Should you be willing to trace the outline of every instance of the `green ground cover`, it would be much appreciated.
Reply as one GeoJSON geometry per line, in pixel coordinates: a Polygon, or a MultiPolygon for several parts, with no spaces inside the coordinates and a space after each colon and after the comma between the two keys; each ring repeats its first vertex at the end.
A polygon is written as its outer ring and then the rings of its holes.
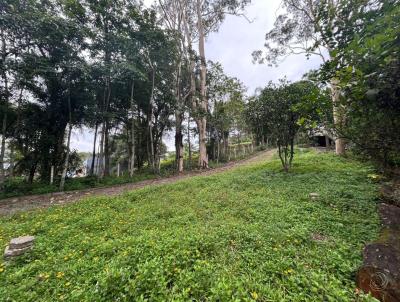
{"type": "MultiPolygon", "coordinates": [[[[113,175],[102,178],[95,176],[91,176],[76,178],[66,178],[65,191],[70,191],[87,189],[91,188],[106,187],[130,183],[134,183],[145,180],[158,178],[159,177],[167,177],[176,174],[175,160],[174,157],[169,157],[161,162],[160,174],[158,176],[147,166],[137,171],[133,177],[130,177],[127,172],[119,177],[113,175]]],[[[16,177],[6,180],[4,187],[0,192],[0,203],[2,199],[30,195],[42,194],[58,192],[60,179],[58,177],[52,185],[46,182],[36,180],[32,183],[28,183],[23,177],[16,177]]],[[[190,171],[197,168],[198,155],[195,153],[190,164],[188,160],[185,160],[185,171],[190,171]]],[[[215,161],[209,161],[209,168],[216,168],[226,164],[226,161],[217,162],[215,161]]],[[[238,161],[252,156],[252,154],[248,154],[244,155],[240,153],[236,158],[232,158],[231,161],[238,161]]],[[[265,146],[260,148],[256,148],[256,152],[265,150],[265,146]]]]}
{"type": "Polygon", "coordinates": [[[357,296],[355,292],[355,272],[361,261],[361,252],[364,244],[377,236],[379,225],[376,209],[377,187],[367,176],[373,169],[367,165],[327,154],[308,152],[296,156],[292,173],[283,173],[278,160],[260,163],[207,177],[195,177],[173,184],[144,188],[116,197],[92,197],[78,203],[0,218],[0,248],[4,249],[11,237],[29,234],[36,236],[35,248],[31,253],[9,263],[0,261],[0,301],[246,301],[367,301],[371,298],[357,296]],[[318,192],[321,196],[319,201],[309,201],[309,192],[318,192]]]}

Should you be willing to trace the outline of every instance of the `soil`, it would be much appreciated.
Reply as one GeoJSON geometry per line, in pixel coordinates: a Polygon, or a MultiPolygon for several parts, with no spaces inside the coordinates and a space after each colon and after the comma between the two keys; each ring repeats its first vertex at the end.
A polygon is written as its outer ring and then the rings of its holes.
{"type": "Polygon", "coordinates": [[[46,208],[52,206],[61,205],[78,201],[89,196],[98,196],[103,195],[112,196],[119,195],[125,192],[149,186],[174,183],[180,180],[200,175],[205,176],[223,172],[233,169],[237,167],[247,165],[256,162],[269,160],[276,151],[274,150],[270,150],[266,151],[262,151],[247,159],[230,162],[220,167],[212,169],[192,171],[163,178],[159,178],[109,187],[93,188],[75,191],[61,192],[37,195],[22,196],[0,200],[0,215],[11,215],[18,212],[32,210],[39,208],[46,208]]]}

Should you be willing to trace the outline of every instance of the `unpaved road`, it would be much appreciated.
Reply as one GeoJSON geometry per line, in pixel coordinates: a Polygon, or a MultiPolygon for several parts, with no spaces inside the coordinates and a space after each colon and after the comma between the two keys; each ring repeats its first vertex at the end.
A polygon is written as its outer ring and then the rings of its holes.
{"type": "Polygon", "coordinates": [[[269,150],[258,153],[250,158],[234,162],[230,162],[223,166],[213,169],[201,171],[193,171],[186,173],[163,178],[159,178],[109,187],[93,188],[75,191],[62,192],[37,195],[22,196],[0,200],[0,215],[8,215],[23,211],[32,210],[38,208],[44,208],[52,206],[75,202],[89,196],[101,196],[99,195],[113,196],[121,194],[127,191],[133,190],[147,186],[172,183],[180,180],[200,175],[211,175],[233,169],[240,166],[244,166],[256,162],[265,161],[270,159],[276,151],[274,150],[269,150]]]}

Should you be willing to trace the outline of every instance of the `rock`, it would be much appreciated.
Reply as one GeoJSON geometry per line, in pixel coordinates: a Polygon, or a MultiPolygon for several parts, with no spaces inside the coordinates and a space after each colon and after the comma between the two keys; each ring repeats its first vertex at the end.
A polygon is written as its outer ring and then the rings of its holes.
{"type": "Polygon", "coordinates": [[[34,243],[35,237],[33,236],[21,236],[23,237],[13,238],[10,242],[10,243],[5,249],[4,254],[4,258],[7,259],[19,256],[32,249],[34,243]]]}
{"type": "Polygon", "coordinates": [[[309,196],[312,201],[318,200],[319,198],[319,194],[317,193],[310,193],[309,196]]]}
{"type": "Polygon", "coordinates": [[[400,182],[393,182],[389,183],[383,184],[380,190],[381,199],[385,202],[391,204],[398,206],[400,206],[400,182]]]}
{"type": "Polygon", "coordinates": [[[373,296],[381,301],[390,302],[396,302],[400,301],[400,261],[398,251],[393,247],[389,245],[380,243],[374,243],[366,246],[363,253],[364,261],[364,265],[357,271],[357,286],[366,293],[370,293],[373,296]]]}
{"type": "Polygon", "coordinates": [[[11,239],[10,244],[9,246],[11,250],[16,249],[22,249],[26,247],[30,247],[33,245],[35,238],[34,236],[24,236],[20,237],[11,239]]]}
{"type": "Polygon", "coordinates": [[[388,204],[383,203],[379,205],[379,213],[382,220],[384,226],[391,229],[400,229],[400,208],[396,206],[388,204]]]}
{"type": "Polygon", "coordinates": [[[357,275],[357,285],[359,289],[366,293],[370,293],[372,296],[380,301],[391,302],[400,302],[399,282],[393,279],[387,272],[375,267],[369,266],[363,266],[358,270],[357,275]]]}
{"type": "Polygon", "coordinates": [[[12,249],[8,246],[6,246],[4,253],[4,258],[6,258],[6,259],[14,257],[19,256],[32,249],[32,246],[30,246],[20,249],[12,249]]]}

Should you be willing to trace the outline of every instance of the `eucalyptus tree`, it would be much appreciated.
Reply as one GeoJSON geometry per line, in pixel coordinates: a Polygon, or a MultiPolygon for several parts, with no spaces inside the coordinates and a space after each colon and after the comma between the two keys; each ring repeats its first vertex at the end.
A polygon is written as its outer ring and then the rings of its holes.
{"type": "MultiPolygon", "coordinates": [[[[338,48],[349,43],[365,21],[362,17],[374,4],[374,0],[357,0],[353,1],[345,0],[283,0],[282,5],[286,12],[277,17],[273,29],[266,34],[265,51],[254,51],[253,57],[261,63],[266,61],[273,64],[277,64],[283,59],[290,55],[297,54],[304,54],[308,58],[313,55],[320,57],[323,63],[328,63],[336,59],[338,48]]],[[[346,109],[340,101],[341,94],[337,76],[333,73],[330,78],[331,95],[333,104],[333,114],[336,128],[342,128],[346,121],[346,109]]],[[[336,153],[341,155],[345,153],[345,140],[338,131],[336,142],[336,153]]]]}
{"type": "Polygon", "coordinates": [[[184,67],[185,53],[187,50],[187,42],[185,39],[183,24],[185,4],[182,0],[159,0],[158,3],[160,13],[161,13],[163,25],[168,30],[175,41],[176,47],[176,59],[174,63],[174,71],[173,69],[174,81],[175,113],[175,150],[176,168],[178,172],[183,172],[184,165],[183,127],[182,125],[184,118],[185,104],[189,94],[185,93],[186,86],[185,88],[184,74],[185,70],[184,67]]]}
{"type": "MultiPolygon", "coordinates": [[[[208,159],[206,146],[207,138],[207,115],[208,105],[206,85],[207,79],[207,71],[205,49],[205,38],[209,33],[217,30],[227,14],[237,15],[241,14],[246,4],[250,2],[249,0],[234,0],[230,1],[222,0],[197,0],[193,1],[185,0],[159,0],[159,4],[164,17],[165,22],[169,28],[177,31],[181,53],[185,56],[185,64],[189,76],[188,83],[187,95],[190,99],[192,115],[196,122],[199,135],[199,167],[204,168],[208,168],[208,159]],[[192,46],[196,43],[198,44],[198,54],[197,56],[192,46]],[[195,81],[198,80],[198,89],[195,81]],[[198,70],[198,78],[196,75],[196,70],[198,70]]],[[[182,153],[182,145],[181,129],[178,129],[176,144],[179,158],[178,165],[178,170],[183,169],[183,163],[180,153],[182,153]]],[[[185,92],[178,97],[186,96],[185,92]]],[[[178,63],[178,70],[182,66],[178,63]]],[[[180,121],[180,117],[178,117],[178,125],[180,121]]]]}
{"type": "Polygon", "coordinates": [[[228,155],[229,137],[232,132],[239,134],[245,130],[243,117],[243,113],[245,106],[245,86],[236,78],[227,76],[224,72],[221,64],[208,61],[207,96],[209,100],[209,132],[211,132],[211,150],[213,150],[213,158],[218,160],[221,158],[227,159],[228,155]]]}

